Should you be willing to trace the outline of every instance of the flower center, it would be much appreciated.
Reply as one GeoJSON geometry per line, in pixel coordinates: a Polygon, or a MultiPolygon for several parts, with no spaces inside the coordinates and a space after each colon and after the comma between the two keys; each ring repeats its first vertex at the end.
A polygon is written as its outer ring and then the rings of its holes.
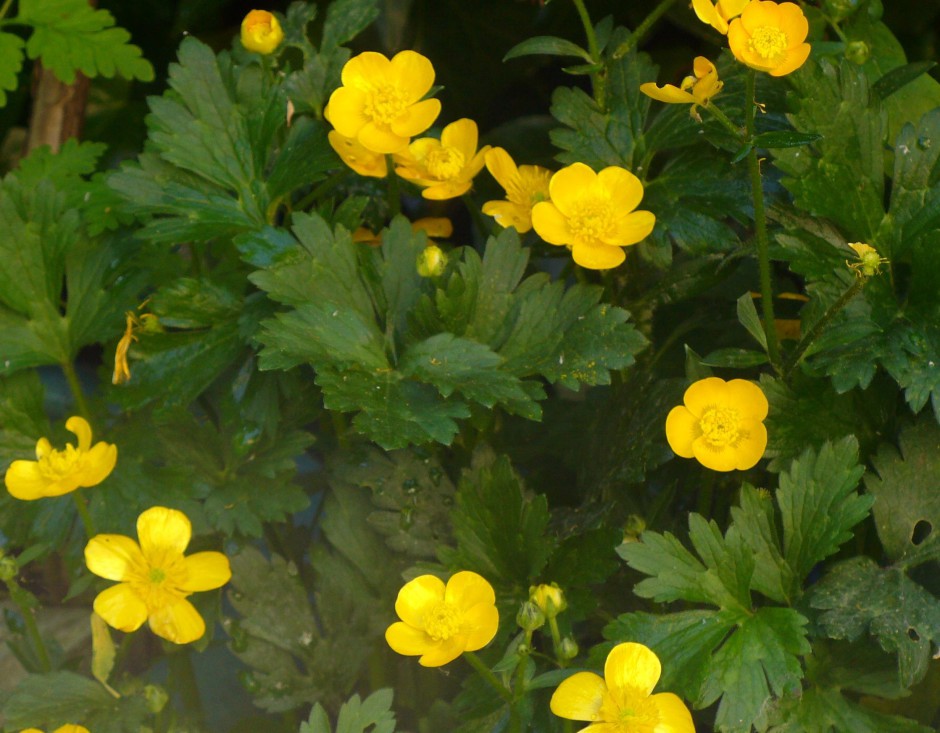
{"type": "Polygon", "coordinates": [[[408,101],[403,92],[391,84],[373,88],[367,97],[364,108],[365,115],[378,123],[387,125],[402,115],[408,105],[408,101]]]}
{"type": "Polygon", "coordinates": [[[459,632],[460,628],[460,613],[454,605],[443,601],[434,605],[425,616],[424,625],[426,633],[435,641],[446,641],[459,632]]]}
{"type": "Polygon", "coordinates": [[[465,165],[465,159],[463,155],[458,149],[444,145],[432,150],[427,154],[425,165],[430,176],[438,180],[450,180],[458,177],[465,165]]]}
{"type": "Polygon", "coordinates": [[[44,478],[51,481],[56,481],[64,477],[80,471],[83,458],[82,452],[68,443],[64,451],[52,450],[38,460],[40,471],[44,478]]]}
{"type": "Polygon", "coordinates": [[[151,583],[155,584],[159,584],[163,582],[166,578],[166,573],[162,569],[158,568],[151,568],[149,572],[149,579],[151,583]]]}
{"type": "Polygon", "coordinates": [[[736,409],[721,407],[712,407],[705,411],[700,420],[699,426],[705,439],[714,446],[722,447],[736,443],[739,438],[740,415],[736,409]]]}
{"type": "Polygon", "coordinates": [[[572,215],[569,216],[568,224],[570,229],[577,239],[584,241],[595,241],[605,236],[612,228],[614,224],[614,217],[609,200],[593,198],[581,202],[572,215]]]}
{"type": "Polygon", "coordinates": [[[158,562],[154,563],[154,558],[148,558],[149,562],[144,566],[139,565],[129,572],[126,581],[134,592],[144,603],[147,607],[149,612],[166,606],[190,594],[179,588],[185,581],[186,572],[184,566],[179,559],[165,558],[157,558],[158,562]]]}
{"type": "Polygon", "coordinates": [[[769,61],[777,58],[786,52],[788,45],[788,39],[786,34],[778,28],[771,26],[762,26],[755,29],[751,36],[749,43],[750,50],[762,58],[769,61]]]}
{"type": "Polygon", "coordinates": [[[598,718],[605,723],[610,724],[616,733],[653,733],[660,720],[658,708],[649,697],[638,691],[630,690],[619,690],[616,694],[606,693],[599,712],[598,718]]]}

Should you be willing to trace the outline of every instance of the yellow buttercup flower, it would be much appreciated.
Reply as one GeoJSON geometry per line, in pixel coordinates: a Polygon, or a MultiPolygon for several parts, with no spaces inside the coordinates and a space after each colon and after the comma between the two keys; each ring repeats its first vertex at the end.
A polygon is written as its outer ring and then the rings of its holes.
{"type": "Polygon", "coordinates": [[[154,634],[174,643],[183,644],[202,638],[206,626],[200,614],[186,598],[194,592],[216,589],[228,582],[231,576],[229,561],[221,552],[207,551],[183,556],[191,538],[191,522],[182,512],[164,507],[153,507],[143,512],[136,521],[139,543],[124,535],[106,534],[96,535],[87,544],[84,552],[86,565],[91,572],[104,578],[121,582],[98,594],[93,605],[95,612],[111,626],[125,632],[136,631],[146,620],[154,634]]]}
{"type": "Polygon", "coordinates": [[[385,155],[372,152],[366,148],[354,138],[345,137],[335,130],[328,132],[328,140],[331,146],[340,157],[346,165],[362,176],[384,178],[388,175],[387,159],[385,155]]]}
{"type": "Polygon", "coordinates": [[[597,173],[583,163],[575,163],[555,173],[550,180],[549,188],[551,200],[538,203],[532,209],[532,225],[542,239],[551,244],[570,246],[574,262],[588,269],[608,269],[620,265],[625,259],[623,248],[640,241],[650,234],[655,223],[655,217],[650,211],[633,211],[643,197],[643,185],[635,175],[623,168],[615,166],[608,167],[597,173]]]}
{"type": "Polygon", "coordinates": [[[661,663],[655,653],[642,644],[629,642],[619,644],[612,649],[606,660],[603,678],[593,672],[579,672],[564,680],[555,691],[550,702],[550,708],[555,715],[567,719],[591,722],[579,733],[694,733],[695,729],[689,710],[679,697],[672,693],[651,694],[661,675],[661,663]]]}
{"type": "Polygon", "coordinates": [[[484,157],[490,148],[486,145],[478,151],[478,131],[476,123],[464,117],[444,127],[440,139],[424,138],[412,142],[405,151],[396,157],[396,174],[423,187],[422,197],[433,200],[444,200],[458,197],[470,189],[473,179],[484,166],[484,157]]]}
{"type": "MultiPolygon", "coordinates": [[[[56,729],[53,733],[90,733],[88,729],[83,726],[74,724],[66,724],[56,729]]],[[[21,730],[20,733],[44,733],[40,729],[33,728],[21,730]]]]}
{"type": "Polygon", "coordinates": [[[723,82],[719,79],[715,65],[704,57],[699,56],[694,59],[693,66],[693,75],[685,77],[679,87],[668,84],[662,87],[652,83],[645,83],[640,86],[640,91],[654,99],[665,103],[686,104],[692,104],[690,112],[693,117],[697,116],[696,108],[700,105],[707,106],[712,98],[719,93],[723,86],[723,82]]]}
{"type": "Polygon", "coordinates": [[[406,50],[397,54],[390,60],[380,53],[366,52],[355,56],[346,63],[342,71],[342,86],[333,92],[324,113],[328,120],[342,136],[356,140],[368,150],[380,154],[400,153],[407,147],[411,137],[427,130],[439,115],[441,107],[439,100],[433,99],[421,100],[433,86],[435,74],[430,61],[419,53],[406,50]]]}
{"type": "Polygon", "coordinates": [[[277,18],[270,12],[263,10],[252,10],[244,18],[241,25],[241,43],[247,50],[265,55],[272,53],[280,44],[283,40],[284,34],[277,18]]]}
{"type": "Polygon", "coordinates": [[[549,199],[549,183],[552,173],[543,167],[532,165],[517,166],[510,156],[503,148],[495,147],[486,152],[485,164],[491,174],[507,193],[506,200],[486,202],[481,209],[484,214],[495,218],[498,224],[506,228],[513,227],[521,234],[529,231],[532,227],[531,212],[535,204],[549,199]]]}
{"type": "Polygon", "coordinates": [[[547,618],[553,618],[566,609],[567,603],[563,592],[556,582],[551,584],[542,584],[530,587],[529,591],[530,595],[530,600],[538,606],[547,618]]]}
{"type": "Polygon", "coordinates": [[[386,641],[395,652],[408,656],[420,656],[418,661],[422,666],[435,667],[449,663],[466,651],[475,651],[487,645],[497,632],[499,620],[493,587],[481,576],[471,571],[462,571],[455,574],[445,583],[434,575],[422,575],[406,583],[399,592],[395,606],[396,613],[401,620],[388,627],[385,634],[386,641]]]}
{"type": "Polygon", "coordinates": [[[678,455],[685,458],[694,458],[705,467],[717,471],[745,470],[754,466],[763,455],[767,442],[767,433],[762,421],[767,417],[769,403],[760,388],[749,381],[736,379],[726,382],[720,378],[710,377],[696,382],[687,389],[683,397],[684,405],[673,407],[666,419],[666,436],[671,449],[678,455]]]}
{"type": "Polygon", "coordinates": [[[803,65],[810,53],[810,44],[805,42],[808,31],[808,22],[799,6],[790,2],[778,3],[770,1],[754,0],[744,8],[740,17],[733,20],[729,26],[728,35],[729,46],[736,59],[749,67],[766,72],[773,76],[782,76],[790,73],[803,65]]]}
{"type": "Polygon", "coordinates": [[[734,18],[740,15],[751,0],[719,0],[714,4],[708,0],[692,0],[692,6],[699,20],[710,25],[723,34],[727,34],[729,29],[729,22],[734,18]]]}
{"type": "Polygon", "coordinates": [[[104,481],[112,471],[116,463],[118,449],[115,445],[102,442],[92,445],[92,429],[83,417],[73,416],[66,421],[66,429],[75,434],[78,439],[78,447],[69,443],[64,450],[53,449],[48,439],[40,437],[36,447],[37,461],[14,460],[7,470],[5,477],[6,488],[16,499],[29,500],[59,496],[83,487],[92,487],[104,481]]]}

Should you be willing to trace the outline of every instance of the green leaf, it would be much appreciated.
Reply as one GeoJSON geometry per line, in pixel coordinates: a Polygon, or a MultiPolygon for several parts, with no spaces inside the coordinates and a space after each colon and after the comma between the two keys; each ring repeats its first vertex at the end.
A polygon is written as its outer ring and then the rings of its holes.
{"type": "Polygon", "coordinates": [[[933,649],[940,639],[940,600],[909,578],[900,567],[880,568],[868,557],[856,557],[836,565],[813,589],[810,600],[812,606],[823,611],[818,620],[823,629],[832,638],[854,641],[867,633],[876,637],[882,649],[898,654],[898,672],[903,685],[907,688],[925,676],[933,649]]]}
{"type": "Polygon", "coordinates": [[[27,24],[33,27],[33,32],[27,43],[27,54],[32,59],[41,58],[45,67],[51,69],[64,84],[72,84],[77,70],[90,77],[101,76],[110,78],[118,74],[128,79],[151,81],[154,77],[154,70],[149,62],[141,56],[141,49],[129,43],[130,33],[114,26],[114,18],[108,11],[95,9],[81,0],[21,0],[15,22],[27,24]]]}
{"type": "Polygon", "coordinates": [[[517,44],[507,52],[503,58],[504,62],[514,58],[531,55],[577,56],[592,64],[593,59],[588,51],[565,39],[552,36],[536,36],[527,39],[517,44]]]}
{"type": "Polygon", "coordinates": [[[746,293],[737,299],[737,312],[738,320],[758,343],[766,350],[767,346],[766,335],[763,330],[763,326],[754,304],[754,299],[750,293],[746,293]]]}
{"type": "MultiPolygon", "coordinates": [[[[389,688],[383,688],[373,693],[363,701],[358,695],[354,695],[340,707],[335,733],[394,733],[396,724],[394,713],[391,709],[393,698],[393,691],[389,688]]],[[[318,704],[312,710],[308,722],[301,724],[300,733],[331,733],[328,717],[323,707],[318,704]]]]}
{"type": "Polygon", "coordinates": [[[936,66],[936,61],[919,61],[894,68],[886,73],[872,85],[872,94],[882,100],[884,100],[936,66]]]}
{"type": "Polygon", "coordinates": [[[321,49],[329,49],[341,46],[349,42],[367,28],[379,15],[379,9],[377,0],[335,0],[329,4],[324,25],[321,45],[321,49]]]}
{"type": "Polygon", "coordinates": [[[702,358],[701,363],[707,366],[743,369],[761,365],[769,362],[766,353],[731,347],[713,351],[702,358]]]}
{"type": "Polygon", "coordinates": [[[791,603],[793,595],[799,588],[800,579],[795,576],[794,570],[783,556],[781,537],[773,504],[768,493],[760,491],[745,483],[741,490],[739,507],[731,507],[731,515],[735,525],[755,555],[755,567],[750,587],[771,599],[783,603],[791,603]]]}
{"type": "Polygon", "coordinates": [[[786,130],[761,133],[753,139],[753,147],[771,149],[782,148],[799,147],[811,144],[821,139],[822,135],[815,133],[804,133],[786,130]]]}
{"type": "Polygon", "coordinates": [[[933,730],[907,718],[881,713],[859,704],[845,696],[839,689],[814,687],[805,690],[801,696],[788,697],[781,701],[771,713],[769,733],[803,733],[808,730],[817,733],[840,733],[845,730],[854,733],[929,733],[933,730]]]}
{"type": "Polygon", "coordinates": [[[10,33],[0,32],[0,108],[6,105],[7,97],[6,92],[16,90],[18,86],[18,76],[23,63],[23,40],[18,36],[10,33]]]}
{"type": "Polygon", "coordinates": [[[903,431],[898,438],[900,453],[890,444],[883,444],[872,462],[876,473],[865,475],[866,490],[874,497],[873,513],[879,537],[889,558],[894,561],[903,560],[908,567],[940,557],[940,494],[936,479],[940,474],[940,429],[933,421],[921,420],[914,426],[903,431]]]}

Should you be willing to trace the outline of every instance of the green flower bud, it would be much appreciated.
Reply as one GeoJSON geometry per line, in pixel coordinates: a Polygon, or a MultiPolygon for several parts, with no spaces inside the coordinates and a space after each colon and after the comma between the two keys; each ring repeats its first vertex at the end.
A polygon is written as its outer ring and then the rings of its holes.
{"type": "Polygon", "coordinates": [[[576,657],[579,651],[579,647],[572,637],[569,636],[562,639],[557,652],[560,659],[565,660],[570,660],[576,657]]]}
{"type": "Polygon", "coordinates": [[[423,277],[439,277],[444,271],[447,264],[447,257],[441,248],[435,245],[428,245],[419,256],[417,262],[417,270],[419,275],[423,277]]]}
{"type": "Polygon", "coordinates": [[[542,584],[530,587],[530,601],[538,606],[542,611],[547,619],[552,619],[567,608],[567,603],[565,598],[563,592],[556,583],[542,584]]]}
{"type": "Polygon", "coordinates": [[[148,711],[154,714],[159,713],[165,706],[168,701],[169,695],[160,685],[149,684],[144,687],[143,693],[148,711]]]}
{"type": "Polygon", "coordinates": [[[869,46],[866,42],[859,40],[848,42],[845,52],[845,56],[848,60],[857,65],[861,65],[868,61],[871,54],[871,50],[869,46]]]}
{"type": "Polygon", "coordinates": [[[516,617],[516,622],[524,631],[531,632],[537,630],[545,624],[546,618],[541,608],[530,600],[522,603],[516,617]]]}
{"type": "Polygon", "coordinates": [[[841,21],[850,16],[857,11],[862,4],[862,0],[825,0],[823,6],[824,10],[831,18],[837,22],[841,21]]]}
{"type": "Polygon", "coordinates": [[[5,582],[10,582],[17,576],[19,569],[16,559],[10,556],[0,556],[0,581],[5,582]]]}

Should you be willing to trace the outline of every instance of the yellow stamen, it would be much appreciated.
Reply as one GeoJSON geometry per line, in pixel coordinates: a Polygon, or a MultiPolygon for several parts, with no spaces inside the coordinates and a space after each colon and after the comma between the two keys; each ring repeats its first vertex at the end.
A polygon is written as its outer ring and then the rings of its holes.
{"type": "Polygon", "coordinates": [[[453,179],[459,176],[465,165],[464,155],[455,147],[443,146],[432,150],[428,154],[425,163],[429,174],[435,179],[444,181],[453,179]]]}
{"type": "Polygon", "coordinates": [[[446,641],[459,632],[461,615],[454,605],[443,601],[434,605],[424,618],[424,627],[427,634],[435,641],[446,641]]]}
{"type": "Polygon", "coordinates": [[[715,447],[723,447],[737,443],[740,437],[740,415],[736,409],[716,406],[705,411],[700,421],[699,426],[705,439],[715,447]]]}
{"type": "Polygon", "coordinates": [[[364,107],[364,115],[381,124],[387,125],[402,115],[410,103],[401,90],[391,85],[384,85],[373,89],[367,98],[364,107]]]}
{"type": "Polygon", "coordinates": [[[749,43],[750,50],[767,61],[776,61],[788,49],[788,36],[781,30],[773,26],[762,26],[755,29],[751,36],[749,43]]]}

